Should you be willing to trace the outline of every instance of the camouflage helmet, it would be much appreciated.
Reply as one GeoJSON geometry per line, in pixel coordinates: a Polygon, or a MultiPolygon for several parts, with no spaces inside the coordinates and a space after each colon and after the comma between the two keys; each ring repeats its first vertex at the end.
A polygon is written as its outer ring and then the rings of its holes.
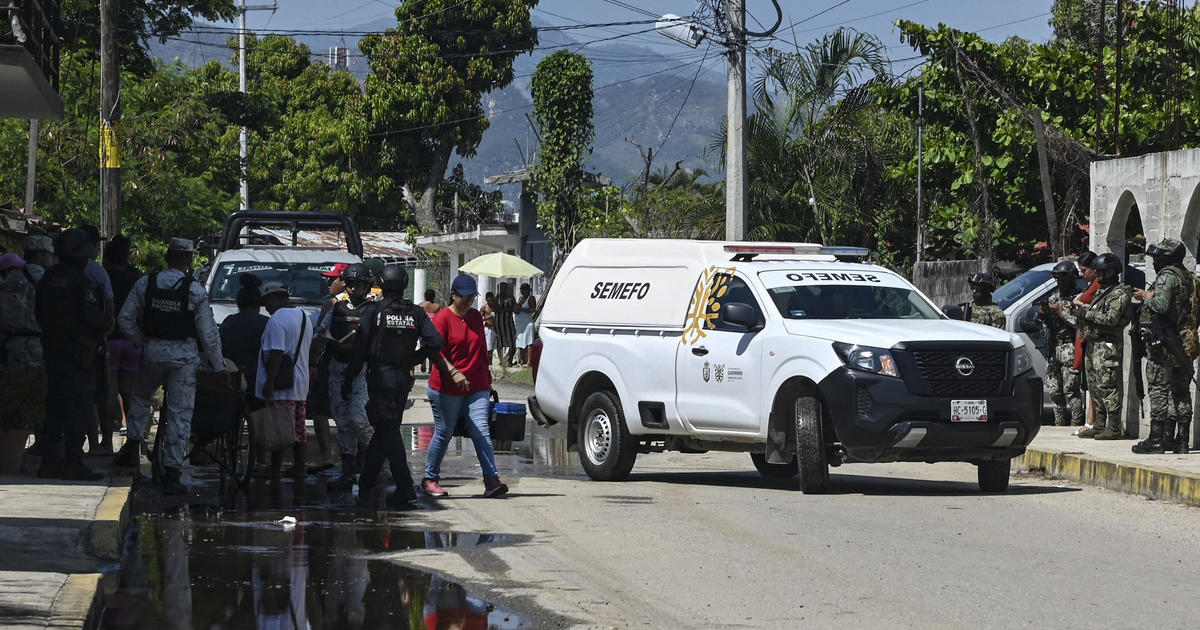
{"type": "Polygon", "coordinates": [[[969,276],[968,283],[971,287],[978,286],[986,287],[989,290],[995,290],[995,285],[992,276],[988,273],[974,273],[969,276]]]}
{"type": "Polygon", "coordinates": [[[1165,238],[1157,243],[1150,245],[1146,250],[1146,255],[1156,258],[1161,257],[1167,259],[1168,264],[1172,264],[1182,262],[1184,257],[1185,251],[1184,245],[1178,240],[1170,238],[1165,238]]]}
{"type": "Polygon", "coordinates": [[[1051,270],[1051,274],[1053,278],[1066,277],[1071,278],[1078,277],[1079,273],[1074,263],[1067,261],[1063,261],[1056,264],[1051,270]]]}

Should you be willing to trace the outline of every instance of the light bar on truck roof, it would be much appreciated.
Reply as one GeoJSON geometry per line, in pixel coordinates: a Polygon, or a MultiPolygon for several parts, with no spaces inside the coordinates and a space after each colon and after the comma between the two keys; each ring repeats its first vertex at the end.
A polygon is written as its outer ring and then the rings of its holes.
{"type": "Polygon", "coordinates": [[[869,254],[869,249],[864,247],[842,246],[823,246],[819,249],[821,254],[836,256],[840,259],[845,258],[866,258],[869,254]]]}
{"type": "Polygon", "coordinates": [[[826,246],[811,243],[789,244],[770,243],[756,244],[730,244],[724,245],[724,251],[733,254],[735,259],[742,260],[750,260],[759,255],[822,255],[833,256],[840,260],[865,258],[869,253],[868,248],[844,246],[826,246]]]}

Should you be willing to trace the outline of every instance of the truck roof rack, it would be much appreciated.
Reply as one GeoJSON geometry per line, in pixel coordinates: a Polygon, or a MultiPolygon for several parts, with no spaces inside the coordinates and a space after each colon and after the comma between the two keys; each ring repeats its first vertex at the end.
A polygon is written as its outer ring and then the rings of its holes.
{"type": "Polygon", "coordinates": [[[297,233],[301,231],[340,231],[345,234],[347,251],[361,258],[363,254],[362,240],[357,225],[351,217],[339,213],[317,212],[286,212],[246,210],[233,213],[226,218],[219,242],[219,251],[242,248],[250,243],[243,243],[241,236],[244,229],[248,231],[258,227],[278,227],[288,229],[291,233],[293,247],[297,245],[297,233]]]}

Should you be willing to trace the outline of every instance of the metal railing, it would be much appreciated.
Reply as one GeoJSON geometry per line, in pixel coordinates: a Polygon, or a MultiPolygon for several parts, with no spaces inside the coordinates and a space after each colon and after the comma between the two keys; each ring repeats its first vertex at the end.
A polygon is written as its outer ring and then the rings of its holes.
{"type": "Polygon", "coordinates": [[[55,91],[59,88],[59,72],[61,41],[54,30],[61,25],[61,12],[59,0],[8,0],[7,4],[0,0],[0,13],[4,18],[4,27],[0,29],[0,45],[20,45],[26,48],[55,91]]]}

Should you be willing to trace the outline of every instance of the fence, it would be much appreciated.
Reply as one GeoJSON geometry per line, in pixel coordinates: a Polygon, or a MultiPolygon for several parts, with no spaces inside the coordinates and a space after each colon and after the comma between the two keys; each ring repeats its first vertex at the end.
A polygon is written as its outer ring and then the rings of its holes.
{"type": "Polygon", "coordinates": [[[971,296],[967,278],[972,274],[980,271],[980,263],[976,260],[963,260],[959,261],[942,261],[918,262],[914,265],[912,282],[937,305],[956,304],[970,301],[971,296]]]}

